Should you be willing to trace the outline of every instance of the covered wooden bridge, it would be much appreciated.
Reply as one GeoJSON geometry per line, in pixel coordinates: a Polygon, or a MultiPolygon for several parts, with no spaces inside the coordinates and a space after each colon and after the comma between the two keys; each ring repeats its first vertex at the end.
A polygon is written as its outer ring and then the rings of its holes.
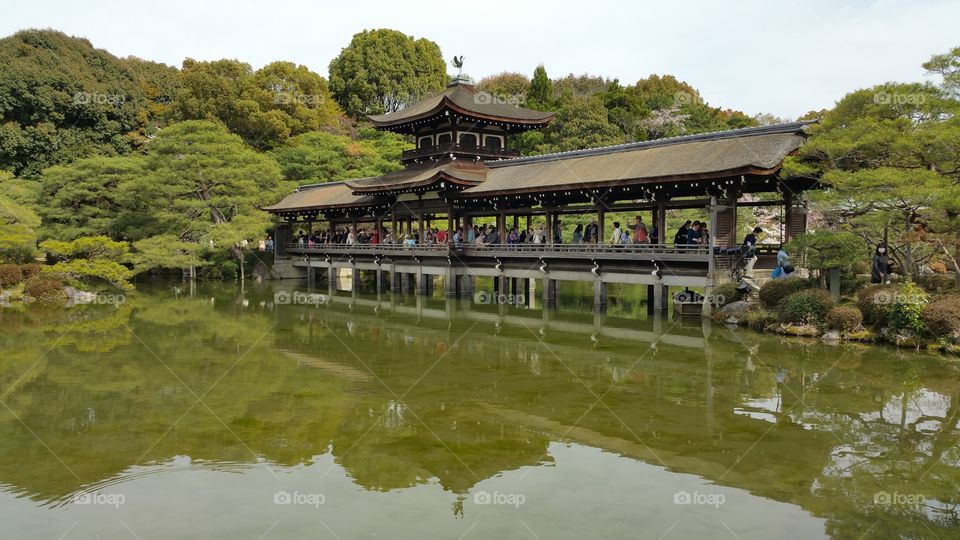
{"type": "MultiPolygon", "coordinates": [[[[553,115],[502,103],[457,79],[444,92],[395,113],[371,117],[376,127],[410,135],[417,147],[403,153],[403,169],[383,176],[302,186],[278,203],[264,208],[277,216],[275,269],[279,276],[315,279],[320,269],[333,289],[339,269],[350,269],[356,284],[362,271],[376,272],[377,290],[432,292],[434,277],[442,276],[447,296],[473,295],[476,276],[494,277],[494,294],[529,294],[531,280],[542,281],[536,288],[547,306],[555,300],[557,281],[592,281],[596,309],[605,309],[607,283],[647,284],[652,309],[666,308],[670,287],[710,289],[730,279],[731,247],[737,246],[737,208],[747,206],[782,206],[783,218],[779,236],[784,242],[806,230],[804,191],[818,187],[813,179],[780,177],[783,161],[805,141],[804,122],[718,132],[521,158],[507,143],[511,134],[548,125],[553,115]],[[676,245],[666,223],[667,210],[702,208],[710,235],[704,244],[676,245]],[[653,242],[613,246],[609,213],[643,216],[647,228],[659,231],[653,242]],[[594,220],[599,230],[599,241],[570,243],[570,238],[553,238],[556,223],[594,220]],[[494,226],[497,232],[484,244],[453,241],[455,230],[468,231],[478,221],[494,226]],[[543,226],[543,242],[507,243],[508,229],[526,230],[536,222],[543,226]],[[369,243],[356,242],[359,229],[376,231],[369,243]],[[350,243],[333,241],[337,230],[350,229],[350,243]],[[430,243],[433,228],[450,232],[430,243]],[[745,194],[774,194],[743,201],[745,194]]],[[[761,268],[768,252],[761,250],[761,268]]],[[[765,246],[774,253],[780,244],[765,246]]]]}

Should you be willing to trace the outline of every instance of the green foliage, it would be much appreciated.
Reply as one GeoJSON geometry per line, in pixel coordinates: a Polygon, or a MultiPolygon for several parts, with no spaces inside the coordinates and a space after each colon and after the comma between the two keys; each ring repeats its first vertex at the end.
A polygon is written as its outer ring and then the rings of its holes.
{"type": "Polygon", "coordinates": [[[743,297],[743,293],[738,289],[736,283],[725,283],[718,286],[713,289],[714,306],[718,308],[722,307],[739,300],[743,297]]]}
{"type": "Polygon", "coordinates": [[[762,331],[771,324],[777,322],[778,316],[776,312],[762,307],[756,307],[748,311],[744,316],[743,321],[748,327],[758,331],[762,331]]]}
{"type": "Polygon", "coordinates": [[[204,248],[199,243],[180,240],[176,235],[168,234],[161,234],[133,242],[133,251],[127,259],[134,267],[134,273],[138,274],[147,271],[157,269],[183,269],[203,266],[208,263],[203,257],[204,248]]]}
{"type": "Polygon", "coordinates": [[[234,60],[203,62],[186,59],[181,72],[181,88],[169,109],[172,120],[204,120],[221,122],[255,148],[266,149],[276,146],[292,136],[318,129],[339,130],[339,109],[331,98],[327,83],[322,77],[303,66],[297,66],[288,62],[274,62],[255,72],[248,64],[234,60]]]}
{"type": "Polygon", "coordinates": [[[797,277],[789,277],[791,278],[770,280],[762,285],[758,294],[760,301],[767,309],[775,309],[786,296],[810,287],[810,284],[804,279],[797,277]]]}
{"type": "Polygon", "coordinates": [[[64,291],[64,282],[60,275],[55,273],[43,272],[27,280],[24,284],[24,294],[35,299],[38,303],[45,304],[61,304],[66,301],[67,297],[64,291]]]}
{"type": "Polygon", "coordinates": [[[525,97],[531,81],[526,75],[520,73],[508,72],[504,72],[499,74],[486,77],[480,80],[476,86],[478,90],[485,92],[504,99],[520,97],[525,97]]]}
{"type": "Polygon", "coordinates": [[[929,275],[922,275],[916,278],[915,282],[929,292],[935,293],[952,290],[956,288],[956,278],[953,276],[942,274],[933,274],[929,275]]]}
{"type": "Polygon", "coordinates": [[[347,136],[321,132],[310,132],[291,139],[284,145],[270,152],[271,157],[279,164],[285,178],[303,183],[315,183],[346,179],[381,175],[400,169],[399,158],[403,150],[411,146],[401,136],[387,132],[380,132],[369,128],[361,129],[356,141],[347,136]]]}
{"type": "Polygon", "coordinates": [[[138,216],[136,209],[126,207],[121,186],[144,173],[144,160],[139,157],[94,157],[78,160],[67,165],[54,166],[43,171],[41,178],[43,204],[37,207],[43,222],[41,233],[43,238],[54,238],[62,240],[71,240],[86,236],[104,235],[117,239],[127,236],[121,226],[125,221],[122,214],[138,216]]]}
{"type": "Polygon", "coordinates": [[[541,64],[536,67],[532,78],[526,91],[527,105],[531,108],[541,110],[551,110],[553,107],[554,99],[552,82],[547,75],[544,65],[541,64]]]}
{"type": "Polygon", "coordinates": [[[893,299],[897,291],[897,287],[881,284],[877,284],[868,287],[857,293],[857,305],[867,322],[875,324],[881,324],[887,321],[893,303],[893,299]]]}
{"type": "MultiPolygon", "coordinates": [[[[187,249],[179,242],[195,244],[214,250],[229,250],[239,257],[237,246],[242,241],[260,237],[271,225],[269,216],[258,208],[266,201],[277,201],[293,189],[293,184],[284,181],[276,162],[246,146],[240,137],[229,133],[222,125],[201,121],[188,121],[169,126],[148,145],[147,173],[123,185],[126,196],[143,201],[156,225],[150,236],[164,235],[164,240],[175,238],[177,243],[170,243],[171,248],[185,256],[197,253],[195,248],[187,249]]],[[[139,271],[146,269],[143,265],[148,261],[158,261],[156,248],[164,243],[140,244],[150,246],[150,257],[141,257],[139,271]]],[[[196,261],[191,255],[187,260],[196,261]]]]}
{"type": "Polygon", "coordinates": [[[855,330],[860,327],[863,321],[863,315],[857,307],[844,305],[845,306],[836,306],[829,310],[826,316],[826,320],[827,326],[831,329],[843,332],[849,332],[855,330]]]}
{"type": "Polygon", "coordinates": [[[949,337],[960,331],[960,295],[952,294],[935,298],[922,309],[921,316],[922,320],[925,327],[930,334],[935,337],[949,337]]]}
{"type": "Polygon", "coordinates": [[[555,120],[544,132],[527,132],[520,138],[520,146],[529,153],[538,154],[567,151],[577,149],[612,145],[624,142],[620,131],[609,122],[607,113],[599,97],[577,98],[568,96],[563,99],[555,120]]]}
{"type": "Polygon", "coordinates": [[[792,253],[803,253],[806,268],[817,270],[823,270],[836,268],[849,269],[856,263],[865,259],[869,253],[868,247],[861,238],[850,232],[827,230],[822,230],[800,235],[791,241],[787,246],[787,252],[792,253]]]}
{"type": "Polygon", "coordinates": [[[330,87],[334,97],[344,110],[353,117],[395,111],[431,93],[442,89],[446,83],[446,65],[439,46],[430,40],[413,38],[394,29],[365,30],[354,35],[350,43],[329,65],[330,87]]]}
{"type": "Polygon", "coordinates": [[[39,246],[57,261],[53,266],[44,267],[44,272],[68,276],[72,279],[89,283],[103,280],[118,288],[131,288],[129,281],[133,273],[119,262],[124,260],[128,251],[128,244],[124,242],[115,242],[104,236],[84,237],[72,241],[46,240],[39,246]]]}
{"type": "Polygon", "coordinates": [[[942,85],[945,91],[956,97],[960,97],[960,47],[955,47],[945,54],[935,55],[927,62],[922,65],[929,73],[937,74],[943,78],[942,85]]]}
{"type": "Polygon", "coordinates": [[[784,322],[800,324],[812,324],[825,321],[826,315],[834,305],[834,301],[828,292],[822,289],[810,289],[793,293],[784,298],[779,304],[778,310],[780,315],[780,319],[784,322]]]}
{"type": "Polygon", "coordinates": [[[126,62],[102,50],[96,49],[85,39],[76,38],[51,30],[24,30],[0,41],[0,169],[9,169],[21,176],[34,176],[46,167],[95,154],[113,155],[127,153],[135,147],[145,124],[141,114],[144,103],[144,96],[139,77],[131,71],[126,62]]]}
{"type": "Polygon", "coordinates": [[[890,258],[908,275],[915,274],[923,262],[939,251],[938,240],[954,239],[960,227],[955,216],[960,204],[960,171],[957,166],[960,156],[960,120],[956,116],[960,103],[948,97],[943,90],[930,84],[889,83],[850,93],[825,115],[821,123],[811,128],[812,137],[801,150],[799,158],[788,163],[787,173],[822,178],[832,189],[813,195],[816,210],[824,214],[827,226],[835,230],[846,229],[861,237],[869,244],[879,244],[888,236],[890,258]]]}
{"type": "Polygon", "coordinates": [[[0,218],[0,261],[4,260],[16,263],[22,263],[29,260],[34,256],[40,220],[27,201],[33,198],[6,172],[0,170],[0,218]]]}
{"type": "Polygon", "coordinates": [[[891,328],[899,332],[908,332],[912,335],[921,335],[926,330],[922,314],[929,298],[926,292],[914,283],[907,281],[898,287],[888,318],[889,323],[891,328]]]}

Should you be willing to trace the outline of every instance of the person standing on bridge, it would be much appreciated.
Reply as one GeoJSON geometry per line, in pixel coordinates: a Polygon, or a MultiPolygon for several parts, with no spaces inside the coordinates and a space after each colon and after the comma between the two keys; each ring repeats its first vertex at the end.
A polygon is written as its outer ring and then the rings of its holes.
{"type": "Polygon", "coordinates": [[[744,272],[747,277],[753,277],[753,269],[758,259],[756,252],[756,245],[758,240],[758,236],[764,231],[758,226],[753,229],[753,231],[745,236],[742,246],[742,257],[746,262],[744,272]]]}
{"type": "Polygon", "coordinates": [[[563,234],[562,221],[559,219],[557,219],[554,225],[553,234],[553,242],[557,244],[563,244],[563,234]]]}
{"type": "Polygon", "coordinates": [[[646,226],[643,221],[642,216],[637,216],[635,225],[633,243],[638,244],[648,244],[650,239],[648,231],[646,226]]]}
{"type": "Polygon", "coordinates": [[[678,230],[674,237],[674,241],[673,242],[675,246],[681,249],[688,243],[688,237],[689,227],[691,227],[691,221],[687,219],[681,226],[678,230]]]}
{"type": "Polygon", "coordinates": [[[579,244],[583,242],[583,224],[577,224],[572,236],[572,243],[579,244]]]}

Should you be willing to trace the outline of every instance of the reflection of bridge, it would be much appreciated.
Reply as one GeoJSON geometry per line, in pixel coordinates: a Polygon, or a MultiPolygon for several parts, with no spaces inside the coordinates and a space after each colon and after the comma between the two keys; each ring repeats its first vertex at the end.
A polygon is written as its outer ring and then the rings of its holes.
{"type": "MultiPolygon", "coordinates": [[[[545,305],[555,304],[557,281],[593,282],[595,311],[602,312],[607,304],[607,284],[646,285],[653,306],[665,309],[670,287],[709,288],[730,278],[728,269],[741,255],[722,252],[718,249],[711,255],[709,246],[677,246],[666,244],[611,245],[601,244],[505,244],[455,247],[447,244],[417,245],[325,244],[311,245],[292,243],[283,246],[284,253],[291,256],[290,263],[294,268],[305,269],[308,279],[313,280],[317,269],[324,271],[331,288],[340,269],[351,270],[356,289],[362,272],[375,272],[377,291],[405,291],[430,294],[435,277],[443,278],[446,297],[470,296],[476,290],[475,277],[493,277],[493,293],[520,294],[532,298],[530,280],[541,280],[541,298],[545,305]]],[[[767,251],[761,255],[760,268],[771,256],[767,251]]]]}
{"type": "MultiPolygon", "coordinates": [[[[606,314],[594,312],[591,324],[558,318],[552,310],[544,309],[540,312],[534,309],[515,309],[503,304],[488,308],[472,305],[468,302],[459,302],[453,298],[447,298],[442,302],[429,302],[418,296],[415,305],[399,304],[393,296],[387,298],[355,295],[343,296],[332,294],[325,299],[334,306],[367,308],[374,312],[389,312],[404,316],[404,320],[415,321],[425,320],[483,322],[492,324],[578,335],[651,343],[660,342],[669,345],[702,350],[705,346],[705,336],[709,333],[710,321],[704,320],[694,331],[668,333],[665,327],[669,325],[663,314],[657,313],[651,316],[649,329],[638,329],[635,324],[620,326],[611,323],[606,314]],[[532,317],[525,314],[537,314],[532,317]]],[[[298,291],[301,295],[310,293],[298,291]]]]}

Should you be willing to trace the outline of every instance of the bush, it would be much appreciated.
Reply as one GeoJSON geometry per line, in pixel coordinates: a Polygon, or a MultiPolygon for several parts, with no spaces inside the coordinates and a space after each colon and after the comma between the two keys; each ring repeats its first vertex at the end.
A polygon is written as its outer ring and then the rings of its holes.
{"type": "Polygon", "coordinates": [[[876,324],[881,324],[886,321],[892,307],[894,297],[896,296],[897,288],[893,286],[879,284],[868,286],[857,294],[857,305],[863,315],[865,321],[876,324]]]}
{"type": "Polygon", "coordinates": [[[725,283],[714,288],[712,302],[715,307],[720,308],[729,304],[740,300],[744,294],[737,288],[737,284],[733,283],[725,283]]]}
{"type": "Polygon", "coordinates": [[[944,274],[948,271],[945,263],[941,261],[933,261],[928,265],[931,271],[937,274],[944,274]]]}
{"type": "Polygon", "coordinates": [[[871,274],[871,267],[870,263],[864,260],[858,260],[852,265],[851,269],[854,273],[859,275],[864,274],[871,274]]]}
{"type": "Polygon", "coordinates": [[[917,279],[917,284],[927,291],[932,292],[940,292],[946,290],[954,289],[956,284],[954,277],[943,274],[933,274],[929,275],[921,276],[917,279]]]}
{"type": "Polygon", "coordinates": [[[769,325],[775,323],[778,319],[777,314],[774,312],[761,307],[758,307],[747,312],[743,318],[743,322],[749,327],[758,331],[762,331],[769,325]]]}
{"type": "Polygon", "coordinates": [[[820,289],[812,289],[793,293],[783,299],[779,306],[780,319],[784,322],[802,324],[809,324],[824,321],[828,312],[834,305],[833,299],[827,291],[820,289]]]}
{"type": "Polygon", "coordinates": [[[23,277],[19,266],[14,264],[0,264],[0,288],[5,288],[10,287],[19,283],[22,281],[23,277]]]}
{"type": "Polygon", "coordinates": [[[776,308],[783,299],[793,293],[809,288],[810,284],[805,279],[797,277],[791,277],[784,279],[776,279],[766,282],[760,289],[759,293],[759,298],[764,307],[771,309],[776,308]]]}
{"type": "Polygon", "coordinates": [[[829,310],[826,316],[826,321],[829,328],[835,330],[842,332],[849,332],[855,330],[860,327],[863,321],[863,316],[861,312],[857,307],[851,306],[836,306],[829,310]]]}
{"type": "Polygon", "coordinates": [[[952,335],[955,332],[960,331],[960,295],[947,295],[935,299],[925,306],[921,313],[921,318],[927,329],[934,337],[944,337],[952,335]]]}
{"type": "Polygon", "coordinates": [[[24,294],[34,298],[40,303],[51,304],[66,302],[66,295],[64,291],[64,283],[62,279],[59,275],[51,273],[41,273],[34,276],[25,282],[24,290],[24,294]]]}
{"type": "Polygon", "coordinates": [[[44,266],[34,263],[20,265],[20,271],[22,275],[22,280],[27,280],[39,274],[44,266]]]}
{"type": "Polygon", "coordinates": [[[921,315],[928,301],[928,295],[924,290],[914,283],[908,281],[899,287],[889,314],[888,320],[891,328],[901,332],[905,331],[915,335],[922,334],[926,328],[921,315]]]}

